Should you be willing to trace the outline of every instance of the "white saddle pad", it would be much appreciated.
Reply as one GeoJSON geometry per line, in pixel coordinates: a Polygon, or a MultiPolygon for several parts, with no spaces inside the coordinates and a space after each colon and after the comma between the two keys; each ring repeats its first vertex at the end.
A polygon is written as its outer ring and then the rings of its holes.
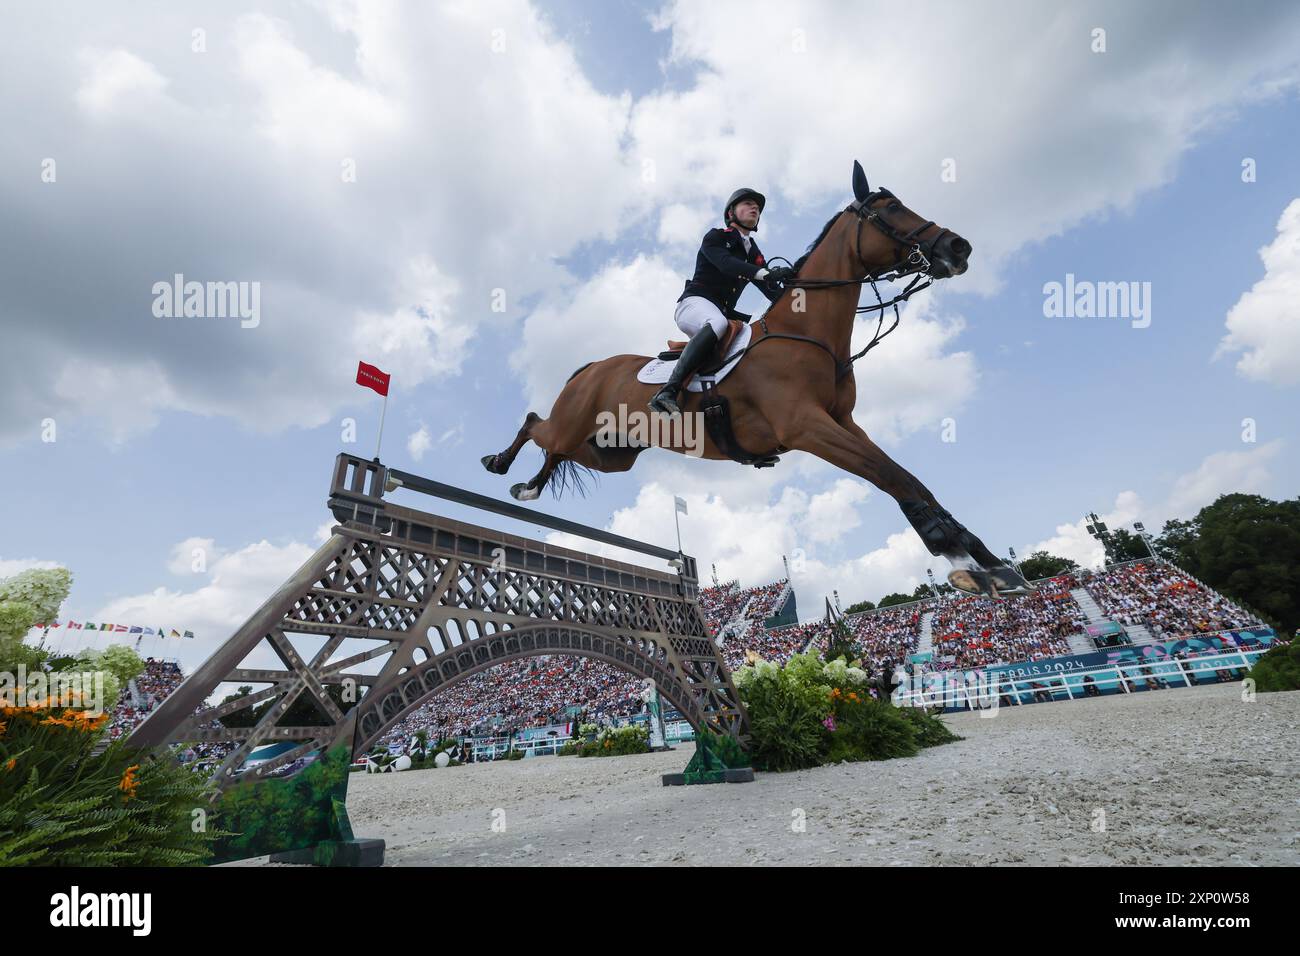
{"type": "MultiPolygon", "coordinates": [[[[705,377],[715,382],[721,381],[735,366],[739,359],[739,354],[750,342],[752,331],[751,325],[746,324],[736,336],[728,350],[726,362],[716,373],[705,377]]],[[[637,376],[639,382],[647,384],[662,384],[667,382],[676,364],[676,360],[666,361],[655,358],[642,367],[637,376]]],[[[687,386],[687,390],[694,392],[703,392],[701,376],[693,375],[687,386]]]]}

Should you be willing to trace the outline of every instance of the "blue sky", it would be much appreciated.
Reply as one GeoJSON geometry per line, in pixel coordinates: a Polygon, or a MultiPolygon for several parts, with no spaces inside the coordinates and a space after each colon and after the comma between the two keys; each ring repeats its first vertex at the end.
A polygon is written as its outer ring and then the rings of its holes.
{"type": "MultiPolygon", "coordinates": [[[[208,13],[190,6],[143,7],[68,28],[53,13],[13,12],[0,71],[0,193],[7,260],[0,304],[13,374],[0,394],[0,491],[7,503],[0,574],[58,563],[74,571],[68,616],[195,629],[194,657],[223,639],[321,540],[330,466],[347,417],[357,421],[356,453],[372,455],[380,399],[350,383],[360,358],[395,374],[383,446],[386,462],[500,497],[541,463],[530,445],[508,479],[485,474],[477,459],[506,445],[529,407],[543,414],[568,371],[609,353],[650,351],[675,332],[671,310],[697,245],[732,187],[752,184],[770,197],[758,238],[766,253],[794,258],[847,200],[853,159],[920,213],[964,234],[976,247],[971,270],[909,307],[900,330],[859,365],[858,421],[997,552],[1045,546],[1084,562],[1099,557],[1079,521],[1092,508],[1121,523],[1185,517],[1228,490],[1295,496],[1298,255],[1300,228],[1278,235],[1279,219],[1300,194],[1297,86],[1300,17],[1283,5],[1236,20],[1216,8],[1179,5],[1171,27],[1115,3],[1050,14],[1029,6],[898,34],[872,59],[847,42],[872,16],[827,4],[734,7],[567,3],[365,12],[342,2],[208,13]],[[192,278],[262,282],[262,326],[153,318],[149,284],[180,270],[192,278]],[[1086,280],[1150,282],[1153,320],[1045,318],[1043,284],[1070,274],[1086,280]],[[1235,307],[1237,348],[1215,358],[1235,307]],[[337,170],[355,157],[358,183],[340,188],[337,170]],[[58,182],[39,182],[43,158],[58,159],[58,182]],[[505,314],[487,308],[492,288],[507,290],[505,314]],[[1095,26],[1107,28],[1107,53],[1088,48],[1095,26]],[[956,158],[958,182],[940,181],[943,159],[956,158]],[[1257,181],[1241,182],[1243,158],[1256,161],[1257,181]],[[189,571],[193,547],[208,558],[204,573],[189,571]],[[40,440],[45,419],[57,422],[57,441],[40,440]],[[941,441],[944,419],[955,420],[956,442],[941,441]],[[1241,441],[1245,418],[1256,422],[1257,441],[1241,441]],[[201,23],[207,51],[188,48],[201,23]]],[[[671,495],[687,497],[686,550],[746,584],[772,580],[793,554],[802,616],[814,615],[832,586],[848,601],[914,587],[932,565],[890,500],[857,480],[794,454],[767,472],[649,452],[630,473],[602,477],[590,498],[539,501],[547,511],[671,545],[671,495]]]]}

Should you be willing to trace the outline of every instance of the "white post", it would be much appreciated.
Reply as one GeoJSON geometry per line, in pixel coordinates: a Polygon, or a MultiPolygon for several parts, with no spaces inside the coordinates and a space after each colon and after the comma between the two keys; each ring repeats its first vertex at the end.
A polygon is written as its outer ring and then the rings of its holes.
{"type": "Polygon", "coordinates": [[[382,443],[382,435],[384,423],[386,415],[386,408],[389,395],[385,394],[381,414],[381,420],[379,428],[375,459],[380,461],[380,447],[382,443]]]}

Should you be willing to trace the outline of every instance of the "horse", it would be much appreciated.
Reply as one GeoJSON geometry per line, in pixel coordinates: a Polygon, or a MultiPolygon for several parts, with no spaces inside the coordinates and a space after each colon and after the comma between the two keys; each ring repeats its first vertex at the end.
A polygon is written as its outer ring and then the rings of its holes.
{"type": "MultiPolygon", "coordinates": [[[[715,387],[729,402],[734,442],[747,449],[765,449],[767,459],[792,450],[808,453],[867,481],[894,498],[930,552],[952,563],[948,581],[961,592],[998,598],[1031,593],[1035,589],[946,511],[927,487],[882,450],[852,418],[857,396],[851,341],[862,284],[908,276],[930,283],[965,273],[972,245],[959,235],[917,215],[885,188],[872,190],[861,165],[855,161],[852,178],[854,201],[832,217],[808,251],[793,264],[796,271],[785,292],[751,327],[751,340],[742,358],[715,387]]],[[[658,386],[637,381],[637,373],[651,357],[626,353],[586,364],[570,376],[545,419],[530,411],[509,447],[480,461],[490,473],[504,475],[529,439],[546,452],[542,468],[528,482],[515,484],[509,491],[516,500],[535,500],[554,475],[556,494],[571,480],[581,488],[584,472],[618,473],[631,469],[646,445],[637,442],[596,440],[604,421],[626,421],[629,408],[650,416],[646,405],[658,386]]],[[[732,457],[705,434],[702,446],[671,440],[657,446],[718,461],[732,457]]],[[[682,415],[700,414],[701,394],[682,389],[682,415]]]]}

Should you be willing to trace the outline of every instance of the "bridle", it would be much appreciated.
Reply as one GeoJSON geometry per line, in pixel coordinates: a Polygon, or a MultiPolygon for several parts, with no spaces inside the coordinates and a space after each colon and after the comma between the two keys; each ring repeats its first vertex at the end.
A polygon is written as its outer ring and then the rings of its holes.
{"type": "MultiPolygon", "coordinates": [[[[768,330],[765,315],[758,320],[764,334],[735,356],[734,361],[761,342],[771,338],[791,339],[815,344],[831,355],[836,364],[836,382],[852,369],[852,365],[878,344],[899,325],[900,318],[899,305],[934,283],[935,277],[929,274],[936,244],[951,231],[940,226],[929,239],[921,239],[922,234],[937,224],[929,220],[905,233],[883,216],[881,210],[872,208],[873,203],[883,198],[898,201],[888,189],[881,188],[850,204],[843,212],[852,211],[858,219],[855,240],[855,258],[865,271],[865,276],[855,279],[832,279],[796,278],[785,284],[786,289],[826,289],[854,285],[869,284],[877,300],[875,304],[855,307],[855,314],[879,312],[877,328],[870,342],[863,349],[841,362],[828,345],[818,339],[793,333],[773,333],[768,330]],[[868,223],[894,243],[900,256],[892,265],[872,272],[866,265],[861,254],[862,228],[868,223]],[[904,289],[887,302],[882,299],[877,285],[879,281],[893,282],[908,276],[913,277],[904,289]],[[893,323],[882,332],[885,309],[893,309],[893,323]]],[[[779,259],[789,264],[783,257],[774,257],[772,261],[779,259]]]]}

